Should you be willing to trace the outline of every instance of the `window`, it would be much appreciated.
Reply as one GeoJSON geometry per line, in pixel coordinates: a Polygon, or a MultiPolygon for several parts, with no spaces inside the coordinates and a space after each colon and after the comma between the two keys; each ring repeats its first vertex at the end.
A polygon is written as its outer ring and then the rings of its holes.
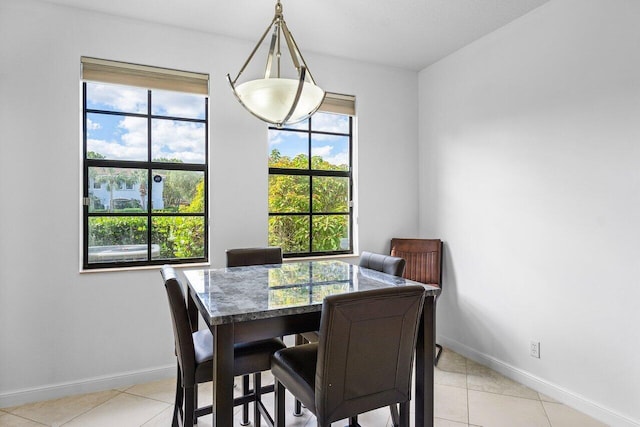
{"type": "MultiPolygon", "coordinates": [[[[281,128],[269,127],[269,245],[282,247],[285,257],[353,253],[352,153],[353,139],[353,108],[346,111],[328,108],[326,101],[321,110],[304,122],[281,128]]],[[[345,100],[349,105],[354,105],[353,98],[334,94],[327,94],[327,99],[345,100]]]]}
{"type": "Polygon", "coordinates": [[[202,262],[208,260],[208,178],[207,174],[208,144],[208,75],[196,74],[83,57],[82,109],[83,113],[83,269],[108,268],[173,263],[202,262]]]}

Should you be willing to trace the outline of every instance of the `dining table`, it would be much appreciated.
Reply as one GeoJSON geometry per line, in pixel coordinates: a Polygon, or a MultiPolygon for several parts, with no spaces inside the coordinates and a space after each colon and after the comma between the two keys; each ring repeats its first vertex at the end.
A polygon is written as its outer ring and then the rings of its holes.
{"type": "Polygon", "coordinates": [[[435,306],[436,297],[440,292],[440,288],[364,268],[339,260],[299,260],[277,264],[224,268],[198,268],[183,271],[188,287],[187,306],[192,325],[198,325],[198,313],[213,335],[213,427],[228,427],[233,425],[234,344],[319,330],[323,298],[329,295],[408,285],[422,285],[425,290],[425,299],[415,352],[415,387],[413,395],[416,427],[432,427],[434,410],[435,306]]]}

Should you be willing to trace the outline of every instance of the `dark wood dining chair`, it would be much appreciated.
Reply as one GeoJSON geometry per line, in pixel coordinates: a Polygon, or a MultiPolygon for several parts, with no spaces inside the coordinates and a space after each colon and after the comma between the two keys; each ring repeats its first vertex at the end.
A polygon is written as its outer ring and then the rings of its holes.
{"type": "MultiPolygon", "coordinates": [[[[226,250],[226,267],[236,267],[257,265],[278,264],[282,264],[282,249],[279,247],[255,247],[251,248],[236,248],[226,250]]],[[[252,392],[250,388],[250,379],[248,374],[242,377],[242,392],[246,395],[252,392]]],[[[241,425],[245,426],[249,425],[249,409],[248,403],[243,405],[243,412],[241,425]]]]}
{"type": "MultiPolygon", "coordinates": [[[[169,303],[174,334],[175,350],[178,361],[176,391],[172,426],[192,426],[197,423],[197,418],[212,413],[212,405],[198,408],[197,384],[213,381],[213,336],[209,330],[197,330],[197,325],[191,324],[181,283],[172,267],[164,266],[161,271],[169,303]]],[[[261,387],[260,372],[269,370],[271,358],[275,351],[286,348],[282,341],[274,338],[255,342],[236,344],[234,348],[234,376],[254,374],[254,387],[252,391],[234,399],[234,407],[254,402],[254,426],[260,427],[262,415],[269,425],[273,425],[272,419],[261,401],[262,394],[273,391],[273,386],[261,387]]]]}
{"type": "MultiPolygon", "coordinates": [[[[401,277],[405,268],[405,261],[403,258],[363,251],[360,256],[359,261],[359,266],[365,268],[381,272],[395,276],[401,277]]],[[[301,334],[307,342],[318,342],[319,338],[319,333],[316,331],[312,331],[301,334]]],[[[396,405],[391,405],[390,409],[394,427],[398,426],[398,410],[396,405]]]]}
{"type": "MultiPolygon", "coordinates": [[[[442,248],[444,243],[439,239],[392,238],[391,243],[391,255],[404,258],[406,261],[406,267],[402,276],[407,279],[438,287],[442,289],[442,248]]],[[[437,352],[435,360],[436,367],[443,350],[441,344],[436,344],[437,352]]]]}
{"type": "MultiPolygon", "coordinates": [[[[395,276],[401,277],[405,267],[405,260],[401,258],[364,251],[360,254],[359,263],[359,267],[367,268],[395,276]]],[[[312,331],[301,334],[304,339],[308,342],[317,342],[319,339],[319,335],[318,331],[312,331]]],[[[298,342],[297,344],[302,344],[298,342]]]]}
{"type": "Polygon", "coordinates": [[[275,423],[279,427],[285,426],[285,387],[316,416],[318,427],[328,427],[334,421],[349,419],[350,425],[357,426],[357,415],[380,407],[400,405],[399,426],[409,427],[409,405],[413,358],[424,298],[424,287],[415,285],[355,292],[325,297],[323,302],[319,335],[320,339],[317,343],[311,343],[280,350],[273,355],[271,371],[275,378],[276,394],[275,423]]]}
{"type": "Polygon", "coordinates": [[[254,248],[246,248],[228,249],[226,252],[227,260],[226,267],[233,267],[259,265],[274,264],[281,264],[283,259],[282,254],[282,249],[279,247],[258,247],[254,248]]]}

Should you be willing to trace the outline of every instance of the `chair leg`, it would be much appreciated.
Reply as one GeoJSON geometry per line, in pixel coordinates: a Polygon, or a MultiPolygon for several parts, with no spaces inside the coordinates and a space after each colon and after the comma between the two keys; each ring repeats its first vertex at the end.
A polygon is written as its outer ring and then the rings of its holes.
{"type": "Polygon", "coordinates": [[[391,414],[391,418],[392,424],[393,427],[398,427],[399,425],[399,417],[398,408],[396,404],[394,404],[389,406],[391,414]]]}
{"type": "Polygon", "coordinates": [[[349,427],[360,427],[359,422],[358,424],[357,416],[354,416],[349,418],[349,427]]]}
{"type": "Polygon", "coordinates": [[[275,401],[274,416],[275,418],[274,423],[276,427],[285,427],[285,387],[281,382],[274,378],[275,384],[274,383],[275,389],[274,391],[275,395],[275,401]]]}
{"type": "Polygon", "coordinates": [[[442,353],[443,349],[442,345],[436,344],[435,345],[438,351],[437,352],[434,365],[437,366],[439,361],[439,359],[442,353]]]}
{"type": "MultiPolygon", "coordinates": [[[[250,424],[249,417],[249,403],[244,403],[242,410],[242,420],[240,423],[241,426],[247,426],[250,424]]],[[[250,393],[249,387],[249,375],[243,375],[242,378],[242,393],[244,397],[250,393]]],[[[255,385],[254,388],[255,390],[255,385]]]]}
{"type": "Polygon", "coordinates": [[[255,397],[254,402],[254,427],[260,427],[261,423],[260,403],[261,401],[261,387],[262,389],[261,380],[261,375],[258,371],[258,373],[254,373],[253,378],[253,388],[255,397]]]}
{"type": "Polygon", "coordinates": [[[176,383],[176,387],[174,407],[174,411],[172,421],[172,427],[178,427],[180,424],[179,420],[183,419],[182,410],[183,400],[182,375],[179,365],[177,369],[176,383]]]}
{"type": "MultiPolygon", "coordinates": [[[[197,383],[194,387],[194,411],[197,410],[198,406],[198,387],[197,383]]],[[[194,425],[198,423],[198,417],[194,415],[194,422],[193,420],[194,425]]]]}
{"type": "Polygon", "coordinates": [[[195,415],[195,408],[194,403],[195,405],[194,386],[185,388],[185,400],[184,417],[184,421],[183,426],[193,426],[195,418],[194,413],[195,415]]]}
{"type": "Polygon", "coordinates": [[[399,412],[399,426],[402,427],[409,427],[410,419],[410,415],[409,411],[410,405],[409,401],[405,402],[403,402],[399,404],[400,409],[399,412]]]}
{"type": "MultiPolygon", "coordinates": [[[[296,398],[295,399],[293,416],[300,417],[302,416],[302,405],[300,401],[296,398]]],[[[296,346],[304,344],[307,342],[304,337],[300,334],[296,334],[295,339],[295,344],[296,346]]]]}

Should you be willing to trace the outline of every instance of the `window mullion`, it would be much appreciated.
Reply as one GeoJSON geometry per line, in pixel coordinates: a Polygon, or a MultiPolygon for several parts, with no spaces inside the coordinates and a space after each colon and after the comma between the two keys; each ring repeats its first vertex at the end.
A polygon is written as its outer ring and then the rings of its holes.
{"type": "Polygon", "coordinates": [[[148,163],[147,168],[147,185],[149,189],[147,192],[147,245],[148,261],[152,261],[152,226],[151,203],[151,196],[150,196],[152,189],[149,185],[150,183],[152,155],[152,91],[148,89],[147,110],[147,159],[148,163]]]}
{"type": "Polygon", "coordinates": [[[312,138],[311,134],[312,124],[312,117],[310,117],[308,121],[308,163],[308,168],[309,176],[308,174],[309,184],[309,248],[309,252],[312,253],[313,251],[313,214],[314,210],[313,201],[313,188],[314,180],[311,175],[312,165],[312,138]]]}

